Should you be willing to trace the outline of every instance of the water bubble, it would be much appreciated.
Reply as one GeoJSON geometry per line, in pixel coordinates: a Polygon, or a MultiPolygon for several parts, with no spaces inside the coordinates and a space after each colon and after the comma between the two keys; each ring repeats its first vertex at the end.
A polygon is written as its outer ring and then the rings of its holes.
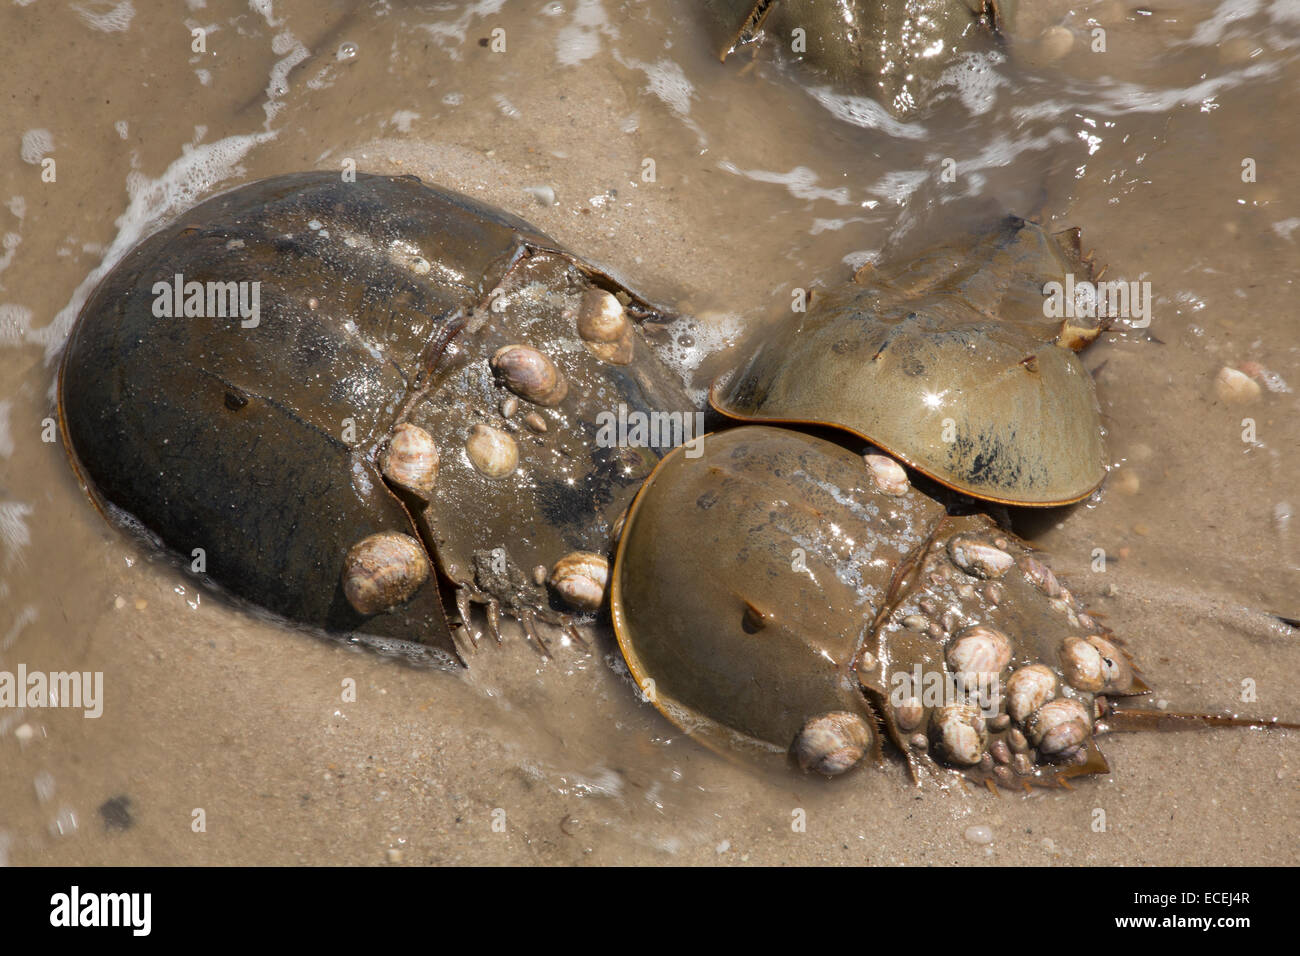
{"type": "Polygon", "coordinates": [[[339,62],[349,62],[355,60],[358,55],[359,51],[358,45],[354,42],[350,41],[345,41],[339,47],[335,56],[339,62]]]}
{"type": "Polygon", "coordinates": [[[78,830],[78,820],[75,811],[66,806],[61,808],[49,827],[50,832],[52,836],[71,836],[78,830]]]}
{"type": "Polygon", "coordinates": [[[1289,502],[1285,501],[1280,501],[1274,505],[1273,511],[1275,524],[1278,531],[1285,534],[1288,530],[1295,512],[1293,505],[1289,502]]]}

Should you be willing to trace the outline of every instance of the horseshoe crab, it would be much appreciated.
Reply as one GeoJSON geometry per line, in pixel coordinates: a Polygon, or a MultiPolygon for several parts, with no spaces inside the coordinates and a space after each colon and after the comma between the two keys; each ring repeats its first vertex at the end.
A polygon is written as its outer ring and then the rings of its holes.
{"type": "Polygon", "coordinates": [[[975,498],[1006,504],[1050,506],[1076,502],[1093,492],[1106,474],[1099,408],[1092,379],[1075,354],[1098,335],[1106,321],[1046,318],[1044,287],[1049,283],[1091,282],[1095,277],[1091,256],[1083,255],[1077,228],[1049,235],[1039,224],[1009,216],[983,234],[939,246],[902,263],[862,267],[848,286],[815,297],[808,309],[764,336],[727,382],[714,383],[709,402],[726,416],[752,422],[826,424],[850,431],[939,482],[975,498]]]}
{"type": "Polygon", "coordinates": [[[836,776],[881,752],[881,735],[905,756],[915,780],[954,770],[989,787],[1068,786],[1068,778],[1109,769],[1093,738],[1109,729],[1130,729],[1153,720],[1241,726],[1296,726],[1220,715],[1177,715],[1115,707],[1114,700],[1148,691],[1120,639],[1091,618],[1038,554],[983,515],[955,515],[911,485],[900,465],[881,455],[860,456],[829,440],[785,428],[744,426],[705,436],[697,458],[674,452],[664,458],[632,504],[619,542],[611,587],[611,609],[616,636],[629,670],[645,695],[675,724],[718,748],[790,753],[803,769],[836,776]]]}
{"type": "Polygon", "coordinates": [[[954,63],[960,53],[997,49],[1002,32],[1013,12],[1014,0],[914,0],[818,2],[814,0],[720,0],[718,14],[733,33],[721,52],[722,59],[770,33],[838,87],[873,97],[896,116],[908,115],[929,102],[941,72],[954,63]]]}
{"type": "Polygon", "coordinates": [[[659,312],[611,276],[578,259],[521,219],[414,178],[315,172],[274,177],[210,198],[140,244],[114,268],[86,302],[66,349],[59,377],[59,418],[69,456],[96,504],[129,515],[229,591],[288,618],[329,630],[419,641],[456,656],[438,584],[448,579],[467,628],[470,603],[483,604],[494,635],[501,612],[517,617],[534,640],[536,618],[571,628],[572,613],[591,611],[590,585],[565,605],[570,579],[547,574],[571,554],[607,553],[611,527],[665,448],[617,448],[599,439],[596,416],[621,404],[635,411],[691,409],[680,382],[650,351],[637,328],[659,312]]]}

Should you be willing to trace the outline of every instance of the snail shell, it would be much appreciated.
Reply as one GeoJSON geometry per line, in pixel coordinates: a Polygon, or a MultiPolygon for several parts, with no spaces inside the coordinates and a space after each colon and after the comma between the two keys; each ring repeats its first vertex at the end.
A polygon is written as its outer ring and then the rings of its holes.
{"type": "Polygon", "coordinates": [[[501,382],[515,394],[524,399],[545,406],[555,406],[566,396],[568,389],[567,380],[548,357],[537,349],[524,345],[507,345],[497,350],[490,360],[490,365],[501,382]]]}
{"type": "Polygon", "coordinates": [[[948,705],[934,710],[931,722],[931,735],[935,752],[952,763],[963,766],[974,766],[980,763],[985,748],[986,738],[985,722],[977,709],[969,705],[948,705]]]}
{"type": "Polygon", "coordinates": [[[1033,664],[1015,671],[1007,681],[1006,691],[1008,712],[1015,721],[1023,723],[1037,710],[1056,695],[1057,677],[1050,668],[1040,664],[1033,664]]]}
{"type": "Polygon", "coordinates": [[[604,556],[590,552],[576,551],[561,558],[552,569],[549,580],[551,586],[567,604],[577,609],[590,611],[599,609],[604,600],[609,573],[609,563],[604,556]]]}
{"type": "Polygon", "coordinates": [[[402,423],[395,427],[380,457],[380,467],[384,476],[392,485],[410,492],[425,500],[431,496],[438,472],[439,454],[432,436],[424,429],[410,423],[402,423]]]}
{"type": "Polygon", "coordinates": [[[994,628],[982,625],[966,628],[950,643],[946,653],[946,659],[950,668],[957,674],[999,674],[1010,662],[1012,654],[1011,642],[1005,634],[994,628]]]}
{"type": "Polygon", "coordinates": [[[1024,554],[1016,561],[1026,579],[1036,588],[1050,598],[1057,598],[1061,596],[1062,589],[1052,570],[1043,562],[1030,554],[1024,554]]]}
{"type": "Polygon", "coordinates": [[[866,721],[857,714],[845,711],[835,711],[812,718],[805,723],[795,738],[791,750],[800,767],[806,772],[815,771],[827,776],[834,776],[844,773],[862,760],[872,742],[872,732],[866,721]]]}
{"type": "Polygon", "coordinates": [[[915,697],[910,697],[895,706],[894,711],[895,721],[899,729],[904,732],[910,732],[919,726],[924,718],[925,711],[920,700],[915,697]]]}
{"type": "Polygon", "coordinates": [[[1027,722],[1026,729],[1030,742],[1039,749],[1041,754],[1052,759],[1070,759],[1088,739],[1091,732],[1091,720],[1087,709],[1078,701],[1066,698],[1059,698],[1048,702],[1033,713],[1027,722]]]}
{"type": "Polygon", "coordinates": [[[1098,649],[1090,642],[1074,637],[1067,637],[1063,643],[1060,654],[1061,666],[1066,681],[1073,687],[1080,690],[1094,693],[1100,691],[1105,683],[1102,656],[1098,649]]]}
{"type": "Polygon", "coordinates": [[[906,472],[900,464],[888,456],[877,454],[866,454],[863,459],[874,480],[876,487],[886,494],[897,496],[906,494],[910,486],[906,472]]]}
{"type": "Polygon", "coordinates": [[[355,610],[362,615],[373,615],[390,609],[408,601],[427,580],[431,572],[430,562],[420,542],[409,535],[386,531],[368,536],[350,548],[345,558],[342,582],[345,595],[355,610]]]}
{"type": "Polygon", "coordinates": [[[513,437],[501,430],[491,426],[480,424],[476,424],[471,427],[465,448],[467,456],[477,471],[489,478],[502,478],[512,473],[518,465],[518,447],[513,437]]]}
{"type": "Polygon", "coordinates": [[[605,290],[593,288],[585,293],[580,304],[577,322],[577,330],[587,349],[598,358],[611,364],[626,365],[632,361],[634,352],[633,329],[623,306],[615,296],[605,290]]]}
{"type": "Polygon", "coordinates": [[[954,563],[965,572],[979,578],[998,578],[1004,575],[1015,562],[1009,553],[970,535],[959,534],[950,539],[948,546],[949,555],[954,563]]]}
{"type": "Polygon", "coordinates": [[[1086,642],[1098,651],[1101,660],[1102,686],[1103,692],[1123,694],[1132,692],[1137,682],[1133,668],[1124,652],[1113,643],[1098,635],[1089,635],[1086,642]]]}

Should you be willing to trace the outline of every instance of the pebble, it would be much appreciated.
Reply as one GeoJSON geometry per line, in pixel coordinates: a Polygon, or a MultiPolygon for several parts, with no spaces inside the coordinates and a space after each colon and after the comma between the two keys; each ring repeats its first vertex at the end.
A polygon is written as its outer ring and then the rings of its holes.
{"type": "Polygon", "coordinates": [[[33,739],[35,732],[33,727],[29,723],[24,723],[15,728],[14,733],[15,738],[21,743],[26,743],[33,739]]]}
{"type": "Polygon", "coordinates": [[[114,609],[120,610],[124,608],[126,604],[125,598],[119,596],[114,599],[114,609]]]}
{"type": "Polygon", "coordinates": [[[1261,386],[1246,374],[1234,368],[1225,365],[1217,375],[1214,381],[1215,393],[1220,400],[1232,404],[1245,404],[1258,399],[1261,393],[1261,386]]]}
{"type": "Polygon", "coordinates": [[[1254,380],[1261,383],[1267,390],[1277,393],[1291,393],[1291,388],[1279,374],[1269,370],[1259,363],[1254,361],[1247,361],[1240,364],[1240,371],[1247,375],[1254,380]]]}
{"type": "Polygon", "coordinates": [[[394,864],[402,862],[403,856],[402,850],[394,848],[390,848],[386,852],[387,861],[394,864]]]}
{"type": "Polygon", "coordinates": [[[553,187],[545,185],[537,186],[525,187],[524,191],[533,196],[540,205],[545,206],[552,206],[556,204],[556,195],[553,187]]]}
{"type": "Polygon", "coordinates": [[[994,839],[994,834],[990,827],[983,825],[977,825],[966,828],[964,835],[966,840],[974,844],[983,845],[991,844],[994,839]]]}
{"type": "Polygon", "coordinates": [[[146,609],[148,605],[148,601],[142,598],[137,598],[134,602],[135,609],[141,611],[146,609]]]}

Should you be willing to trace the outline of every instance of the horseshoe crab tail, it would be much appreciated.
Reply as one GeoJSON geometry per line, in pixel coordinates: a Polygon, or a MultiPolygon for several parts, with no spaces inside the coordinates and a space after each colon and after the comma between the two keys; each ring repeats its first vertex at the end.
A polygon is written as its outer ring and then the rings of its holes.
{"type": "Polygon", "coordinates": [[[1276,717],[1264,718],[1240,716],[1233,714],[1217,714],[1153,710],[1123,707],[1110,702],[1106,715],[1097,724],[1097,733],[1107,733],[1158,730],[1166,732],[1201,729],[1207,727],[1233,727],[1267,729],[1273,728],[1300,729],[1300,723],[1284,721],[1276,717]]]}
{"type": "Polygon", "coordinates": [[[739,49],[756,41],[762,29],[764,22],[777,0],[756,0],[749,12],[745,17],[727,45],[721,49],[719,57],[720,61],[725,62],[727,57],[739,49]]]}

